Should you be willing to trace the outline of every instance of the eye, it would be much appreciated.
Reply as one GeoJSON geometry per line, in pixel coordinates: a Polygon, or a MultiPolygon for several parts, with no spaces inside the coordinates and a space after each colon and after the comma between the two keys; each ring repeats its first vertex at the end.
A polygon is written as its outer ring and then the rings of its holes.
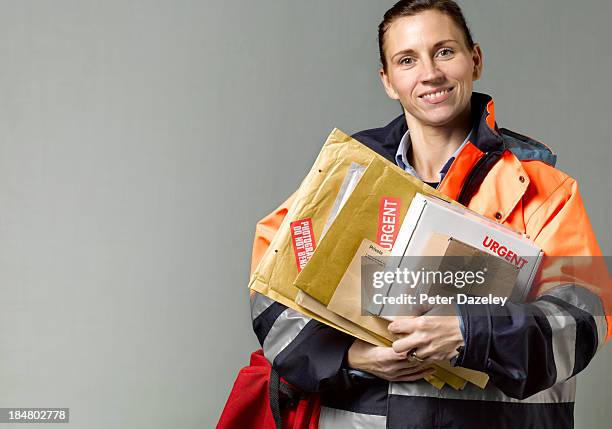
{"type": "Polygon", "coordinates": [[[451,57],[454,52],[451,48],[442,48],[441,51],[440,49],[436,55],[436,56],[444,58],[448,58],[451,57]]]}
{"type": "Polygon", "coordinates": [[[411,57],[404,57],[400,59],[399,63],[400,65],[409,66],[414,64],[414,59],[411,57]]]}

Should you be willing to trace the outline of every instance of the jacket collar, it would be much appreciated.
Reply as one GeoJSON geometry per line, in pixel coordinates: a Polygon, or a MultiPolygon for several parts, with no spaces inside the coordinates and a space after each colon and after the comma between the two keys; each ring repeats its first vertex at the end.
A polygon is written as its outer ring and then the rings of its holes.
{"type": "MultiPolygon", "coordinates": [[[[471,141],[480,151],[486,153],[497,150],[502,150],[504,143],[495,121],[494,110],[494,103],[492,97],[483,93],[472,92],[471,104],[473,125],[473,133],[471,141]]],[[[391,122],[385,128],[385,138],[383,144],[385,155],[389,160],[394,160],[401,139],[408,129],[404,115],[400,115],[391,122]]]]}

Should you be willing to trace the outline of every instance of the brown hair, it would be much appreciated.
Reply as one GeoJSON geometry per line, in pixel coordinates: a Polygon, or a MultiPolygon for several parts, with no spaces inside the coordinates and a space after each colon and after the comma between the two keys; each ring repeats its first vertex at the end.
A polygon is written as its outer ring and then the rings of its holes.
{"type": "Polygon", "coordinates": [[[380,58],[383,69],[386,71],[387,65],[384,50],[384,40],[386,32],[392,23],[397,19],[402,17],[413,16],[427,10],[436,10],[445,14],[451,18],[464,34],[467,46],[471,49],[474,47],[472,36],[460,7],[454,0],[400,0],[384,14],[383,20],[378,27],[378,39],[380,58]]]}

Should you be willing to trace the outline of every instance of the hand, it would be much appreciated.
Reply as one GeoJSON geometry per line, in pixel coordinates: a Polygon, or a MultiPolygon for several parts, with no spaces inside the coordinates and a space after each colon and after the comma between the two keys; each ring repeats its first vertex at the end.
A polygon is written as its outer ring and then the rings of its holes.
{"type": "Polygon", "coordinates": [[[390,347],[381,347],[372,345],[357,339],[353,343],[348,352],[348,365],[352,368],[364,371],[386,380],[395,382],[402,381],[414,381],[434,373],[435,369],[429,364],[423,364],[408,357],[406,353],[397,353],[390,347]]]}
{"type": "Polygon", "coordinates": [[[417,317],[406,317],[398,319],[388,325],[389,332],[399,337],[392,345],[393,350],[398,354],[405,354],[414,351],[417,357],[427,363],[438,361],[447,361],[458,355],[457,349],[465,344],[459,325],[459,316],[455,316],[425,314],[417,317]]]}

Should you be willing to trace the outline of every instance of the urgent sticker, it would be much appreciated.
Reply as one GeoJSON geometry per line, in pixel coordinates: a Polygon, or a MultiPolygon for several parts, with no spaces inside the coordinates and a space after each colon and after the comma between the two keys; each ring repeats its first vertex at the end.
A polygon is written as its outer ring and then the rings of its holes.
{"type": "Polygon", "coordinates": [[[400,215],[401,199],[391,197],[383,196],[380,201],[379,207],[377,241],[377,244],[390,251],[391,250],[399,232],[400,223],[400,215]]]}

